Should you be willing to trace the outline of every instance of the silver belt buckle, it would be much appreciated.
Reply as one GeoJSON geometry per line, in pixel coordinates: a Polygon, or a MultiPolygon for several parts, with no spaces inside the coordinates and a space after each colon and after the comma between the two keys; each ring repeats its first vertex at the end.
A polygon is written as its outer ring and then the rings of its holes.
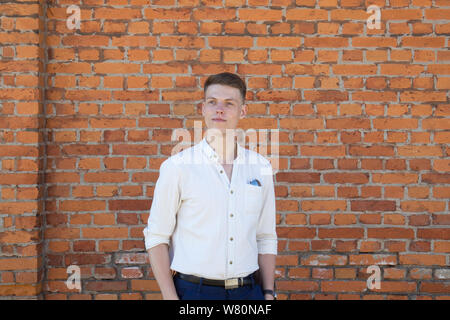
{"type": "Polygon", "coordinates": [[[225,289],[232,289],[237,288],[239,287],[239,283],[238,278],[234,278],[232,279],[226,279],[225,282],[225,289]]]}

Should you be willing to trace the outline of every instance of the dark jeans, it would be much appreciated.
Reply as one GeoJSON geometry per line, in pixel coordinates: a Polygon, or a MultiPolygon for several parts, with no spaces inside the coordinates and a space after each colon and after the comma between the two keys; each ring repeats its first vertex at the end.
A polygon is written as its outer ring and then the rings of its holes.
{"type": "Polygon", "coordinates": [[[176,274],[174,280],[176,291],[180,300],[264,300],[264,295],[261,286],[255,282],[254,278],[252,276],[252,284],[246,285],[238,288],[230,289],[225,289],[224,287],[205,285],[201,283],[199,284],[180,279],[176,274]]]}

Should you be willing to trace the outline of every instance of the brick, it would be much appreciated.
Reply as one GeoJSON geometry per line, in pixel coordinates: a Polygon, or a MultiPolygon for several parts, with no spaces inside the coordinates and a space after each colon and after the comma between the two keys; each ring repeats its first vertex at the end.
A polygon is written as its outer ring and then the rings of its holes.
{"type": "Polygon", "coordinates": [[[114,8],[97,8],[95,11],[94,17],[97,19],[107,18],[108,19],[132,19],[141,18],[141,11],[137,9],[123,8],[118,9],[114,8]]]}
{"type": "Polygon", "coordinates": [[[425,9],[425,18],[428,19],[438,19],[436,20],[445,19],[449,17],[450,11],[449,9],[425,9]]]}
{"type": "Polygon", "coordinates": [[[368,254],[359,254],[357,255],[349,255],[349,264],[352,265],[397,265],[397,258],[395,255],[391,255],[375,254],[376,255],[368,254]]]}
{"type": "Polygon", "coordinates": [[[96,292],[101,291],[123,291],[127,289],[127,282],[125,281],[94,281],[96,282],[91,281],[87,281],[84,283],[84,287],[87,292],[92,291],[96,292]]]}
{"type": "Polygon", "coordinates": [[[405,269],[393,268],[384,268],[383,271],[383,275],[384,279],[404,279],[406,274],[406,270],[405,269]]]}
{"type": "Polygon", "coordinates": [[[312,238],[316,235],[316,231],[315,228],[304,228],[294,227],[278,227],[277,230],[277,236],[280,238],[297,238],[295,239],[302,238],[312,238]]]}
{"type": "Polygon", "coordinates": [[[392,64],[381,64],[380,66],[380,70],[381,74],[390,75],[399,75],[416,76],[423,72],[424,70],[423,66],[414,65],[392,64]]]}
{"type": "Polygon", "coordinates": [[[380,224],[381,222],[381,215],[379,214],[361,214],[359,217],[359,222],[365,224],[380,224]]]}
{"type": "Polygon", "coordinates": [[[450,230],[447,228],[435,228],[425,229],[421,228],[417,230],[417,236],[418,238],[429,239],[433,239],[450,240],[450,230]]]}
{"type": "Polygon", "coordinates": [[[347,256],[343,255],[317,255],[313,254],[301,259],[302,266],[303,265],[319,266],[340,265],[346,265],[347,263],[347,256]]]}
{"type": "Polygon", "coordinates": [[[251,37],[227,36],[229,37],[217,36],[212,36],[208,39],[210,47],[226,47],[230,48],[234,47],[245,48],[249,48],[252,46],[252,42],[253,42],[251,37]]]}
{"type": "Polygon", "coordinates": [[[360,252],[372,252],[379,251],[381,247],[381,245],[379,242],[375,241],[362,241],[360,245],[360,252]]]}
{"type": "Polygon", "coordinates": [[[211,8],[196,8],[193,12],[192,16],[194,20],[202,20],[200,21],[209,20],[219,21],[222,20],[231,20],[235,18],[236,16],[236,11],[232,9],[225,9],[219,8],[221,9],[211,8]]]}
{"type": "Polygon", "coordinates": [[[402,228],[371,228],[367,230],[367,234],[368,238],[395,239],[410,239],[414,238],[414,230],[410,229],[402,228]]]}
{"type": "Polygon", "coordinates": [[[425,96],[423,92],[415,91],[405,91],[400,94],[400,101],[403,102],[413,102],[418,101],[425,102],[429,102],[446,101],[445,94],[444,92],[427,92],[427,96],[426,94],[425,96]]]}
{"type": "Polygon", "coordinates": [[[95,271],[95,278],[98,279],[115,279],[116,275],[116,270],[113,268],[96,268],[95,271]]]}
{"type": "Polygon", "coordinates": [[[351,252],[356,250],[357,248],[357,241],[355,240],[344,241],[342,240],[335,240],[335,245],[337,253],[338,252],[351,252]]]}
{"type": "Polygon", "coordinates": [[[289,243],[289,250],[296,251],[308,251],[310,248],[309,243],[305,241],[296,241],[290,240],[289,243]]]}
{"type": "Polygon", "coordinates": [[[107,241],[109,240],[105,240],[103,241],[99,241],[98,248],[99,252],[114,252],[118,250],[119,248],[119,241],[113,240],[107,241]]]}
{"type": "Polygon", "coordinates": [[[446,293],[450,292],[450,282],[440,282],[442,283],[434,282],[421,282],[420,287],[420,292],[437,293],[446,293]]]}
{"type": "Polygon", "coordinates": [[[335,268],[334,271],[336,280],[337,279],[355,279],[356,277],[356,269],[354,268],[335,268]]]}
{"type": "Polygon", "coordinates": [[[100,264],[104,264],[109,263],[111,259],[110,255],[100,254],[92,254],[84,253],[82,254],[66,254],[65,257],[65,261],[66,265],[83,265],[100,264]]]}
{"type": "Polygon", "coordinates": [[[41,260],[36,258],[19,258],[15,257],[17,258],[4,258],[0,259],[0,269],[1,271],[8,270],[31,270],[36,269],[40,266],[41,262],[41,260]]]}
{"type": "Polygon", "coordinates": [[[116,227],[112,227],[110,228],[83,228],[82,231],[82,236],[86,238],[124,238],[128,237],[128,228],[120,227],[114,228],[116,227]]]}
{"type": "Polygon", "coordinates": [[[417,9],[405,9],[401,8],[403,9],[393,9],[381,10],[382,12],[382,19],[391,20],[417,20],[422,18],[422,14],[421,10],[417,9]]]}
{"type": "Polygon", "coordinates": [[[450,279],[450,269],[438,269],[434,270],[434,277],[437,279],[450,279]]]}
{"type": "Polygon", "coordinates": [[[377,292],[391,292],[393,293],[400,292],[398,293],[416,292],[417,284],[416,282],[394,281],[381,281],[380,284],[380,289],[372,289],[372,291],[377,292]]]}
{"type": "Polygon", "coordinates": [[[422,252],[426,252],[430,251],[431,247],[431,243],[427,241],[413,241],[410,243],[409,250],[411,251],[422,252]]]}
{"type": "Polygon", "coordinates": [[[432,274],[432,270],[431,269],[421,268],[413,268],[409,270],[409,275],[411,279],[431,279],[432,274]]]}
{"type": "Polygon", "coordinates": [[[321,20],[327,20],[328,18],[328,14],[326,10],[320,9],[304,9],[296,8],[294,9],[290,9],[286,10],[286,20],[303,20],[301,21],[310,20],[316,21],[321,20]]]}
{"type": "Polygon", "coordinates": [[[288,272],[289,272],[289,277],[292,278],[310,278],[311,274],[311,272],[309,268],[290,268],[288,272]]]}
{"type": "Polygon", "coordinates": [[[418,215],[413,215],[409,216],[409,225],[420,226],[429,225],[430,223],[430,219],[429,215],[425,215],[417,214],[418,215]]]}
{"type": "Polygon", "coordinates": [[[143,276],[143,274],[140,268],[138,267],[129,267],[127,268],[123,268],[121,271],[121,277],[126,279],[133,278],[142,278],[143,276]]]}
{"type": "Polygon", "coordinates": [[[312,271],[312,278],[315,279],[331,279],[333,276],[333,269],[325,268],[313,268],[312,271]]]}
{"type": "Polygon", "coordinates": [[[123,253],[116,255],[115,263],[118,264],[150,264],[148,253],[144,252],[146,253],[123,253]]]}
{"type": "Polygon", "coordinates": [[[304,42],[304,46],[307,47],[311,47],[316,48],[318,47],[323,48],[327,48],[331,47],[333,48],[348,47],[348,39],[335,37],[336,38],[306,38],[304,42]]]}
{"type": "Polygon", "coordinates": [[[447,214],[432,214],[432,223],[435,225],[450,225],[450,216],[447,214]]]}
{"type": "Polygon", "coordinates": [[[328,214],[316,214],[318,213],[310,215],[310,224],[314,225],[315,224],[321,225],[322,224],[330,224],[331,220],[331,216],[328,214]]]}
{"type": "Polygon", "coordinates": [[[400,254],[399,257],[399,262],[400,264],[411,265],[421,265],[425,266],[438,265],[445,265],[446,263],[446,258],[444,255],[440,255],[418,254],[400,254]]]}
{"type": "Polygon", "coordinates": [[[305,200],[303,201],[302,202],[302,210],[305,211],[344,211],[346,208],[346,204],[342,201],[309,201],[305,200]]]}
{"type": "Polygon", "coordinates": [[[203,48],[204,46],[204,41],[203,39],[190,36],[161,36],[160,39],[160,46],[163,47],[167,47],[174,48],[178,47],[187,48],[203,48]]]}
{"type": "Polygon", "coordinates": [[[312,240],[311,243],[311,250],[315,251],[324,250],[330,250],[332,247],[332,242],[329,240],[312,240]]]}
{"type": "Polygon", "coordinates": [[[333,228],[327,229],[319,228],[319,232],[318,234],[319,238],[348,238],[352,239],[357,238],[362,238],[364,235],[364,229],[360,228],[333,228]]]}
{"type": "Polygon", "coordinates": [[[156,281],[157,280],[131,280],[131,286],[132,290],[141,291],[159,291],[159,287],[156,281]]]}
{"type": "Polygon", "coordinates": [[[395,211],[395,202],[393,201],[383,201],[379,200],[369,201],[362,200],[360,201],[352,201],[351,204],[351,210],[354,211],[395,211]]]}
{"type": "Polygon", "coordinates": [[[365,290],[367,285],[365,281],[322,281],[321,287],[323,292],[361,292],[365,290]]]}
{"type": "Polygon", "coordinates": [[[365,21],[368,17],[368,16],[365,10],[359,10],[339,9],[334,9],[331,13],[331,20],[337,20],[341,21],[348,20],[361,20],[365,21]]]}
{"type": "MultiPolygon", "coordinates": [[[[300,39],[296,37],[286,37],[286,36],[282,38],[276,37],[258,37],[257,42],[256,42],[258,47],[294,47],[294,48],[299,47],[301,43],[301,39],[300,39]]],[[[273,58],[273,52],[272,54],[272,60],[273,58]]]]}
{"type": "Polygon", "coordinates": [[[350,183],[361,184],[366,183],[368,182],[368,178],[367,174],[361,173],[335,173],[331,174],[324,174],[324,181],[335,184],[338,183],[350,183]]]}
{"type": "Polygon", "coordinates": [[[43,286],[39,285],[23,284],[15,284],[13,285],[0,285],[0,296],[11,296],[9,297],[18,296],[34,296],[38,295],[41,291],[43,286]]]}
{"type": "Polygon", "coordinates": [[[395,38],[388,38],[368,37],[356,37],[352,39],[352,43],[353,47],[395,47],[397,46],[397,42],[395,38]]]}
{"type": "Polygon", "coordinates": [[[282,16],[282,11],[273,9],[274,10],[262,9],[240,9],[238,10],[239,18],[240,20],[259,21],[257,20],[272,21],[280,21],[282,16]]]}
{"type": "Polygon", "coordinates": [[[319,286],[318,282],[310,281],[306,281],[296,280],[294,281],[277,281],[277,290],[284,291],[317,291],[319,286]]]}
{"type": "Polygon", "coordinates": [[[1,233],[0,236],[0,241],[5,244],[10,243],[10,244],[19,243],[26,243],[39,240],[38,231],[23,231],[19,230],[17,231],[6,231],[1,233]]]}

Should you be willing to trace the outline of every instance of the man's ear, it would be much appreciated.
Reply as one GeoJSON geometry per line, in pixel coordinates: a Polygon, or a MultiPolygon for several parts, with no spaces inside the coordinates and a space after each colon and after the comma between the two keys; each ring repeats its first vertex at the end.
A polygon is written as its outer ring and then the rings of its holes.
{"type": "Polygon", "coordinates": [[[204,110],[205,106],[205,102],[203,100],[201,107],[202,115],[204,118],[205,114],[204,110]]]}
{"type": "Polygon", "coordinates": [[[240,119],[244,118],[246,116],[248,109],[248,108],[247,104],[243,104],[245,105],[242,105],[241,110],[240,119]]]}

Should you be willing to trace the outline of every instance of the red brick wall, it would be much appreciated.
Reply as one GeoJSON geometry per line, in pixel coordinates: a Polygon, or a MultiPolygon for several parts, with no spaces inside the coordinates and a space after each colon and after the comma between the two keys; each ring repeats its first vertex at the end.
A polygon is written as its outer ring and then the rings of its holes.
{"type": "Polygon", "coordinates": [[[0,298],[15,296],[25,297],[34,299],[41,298],[45,268],[43,245],[43,233],[44,195],[45,189],[43,163],[45,156],[45,148],[43,135],[45,116],[43,112],[44,92],[44,82],[43,73],[45,66],[43,62],[45,53],[43,49],[45,45],[44,31],[45,27],[45,12],[38,2],[25,2],[21,3],[0,3],[0,10],[0,215],[0,298]]]}
{"type": "Polygon", "coordinates": [[[241,122],[242,129],[280,129],[279,172],[275,175],[279,245],[277,264],[277,283],[280,299],[450,299],[450,232],[449,228],[450,164],[449,42],[450,28],[450,2],[446,0],[393,0],[389,2],[352,0],[277,0],[173,1],[115,0],[63,1],[0,3],[0,167],[0,298],[75,299],[160,299],[144,247],[142,231],[146,223],[160,163],[169,156],[176,143],[170,140],[174,128],[192,129],[194,120],[201,120],[200,107],[203,81],[211,74],[229,70],[245,77],[248,88],[249,117],[241,122]],[[69,290],[65,283],[68,265],[81,267],[82,291],[69,290]],[[67,8],[74,3],[81,8],[81,30],[71,30],[66,26],[67,8]],[[366,24],[366,8],[373,3],[381,8],[381,29],[370,29],[366,24]],[[378,265],[381,269],[381,289],[367,290],[367,266],[378,265]]]}

